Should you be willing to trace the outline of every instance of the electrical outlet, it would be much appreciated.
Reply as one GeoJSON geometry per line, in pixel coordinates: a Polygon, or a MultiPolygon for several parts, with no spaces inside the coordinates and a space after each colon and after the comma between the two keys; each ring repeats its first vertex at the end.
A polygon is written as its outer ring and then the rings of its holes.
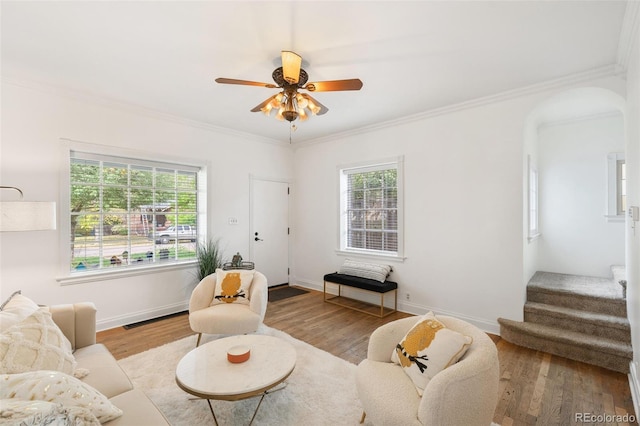
{"type": "Polygon", "coordinates": [[[238,225],[239,222],[237,218],[233,217],[229,217],[228,221],[229,225],[238,225]]]}
{"type": "Polygon", "coordinates": [[[409,301],[410,299],[410,293],[407,292],[406,295],[406,300],[409,301]]]}

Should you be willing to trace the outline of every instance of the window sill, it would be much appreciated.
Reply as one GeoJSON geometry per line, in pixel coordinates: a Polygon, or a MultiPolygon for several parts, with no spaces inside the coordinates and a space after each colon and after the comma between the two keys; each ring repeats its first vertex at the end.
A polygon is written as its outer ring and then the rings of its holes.
{"type": "Polygon", "coordinates": [[[534,233],[536,234],[529,235],[527,239],[529,244],[533,242],[540,238],[542,234],[540,233],[534,233]]]}
{"type": "Polygon", "coordinates": [[[605,218],[607,222],[612,223],[621,222],[625,222],[625,216],[623,215],[605,215],[605,218]]]}
{"type": "Polygon", "coordinates": [[[56,278],[57,282],[64,286],[92,282],[116,279],[120,278],[158,273],[174,270],[179,270],[192,268],[197,262],[194,260],[176,263],[172,263],[163,265],[143,266],[139,266],[133,265],[121,268],[117,270],[102,270],[94,272],[81,272],[71,273],[70,275],[56,278]]]}
{"type": "Polygon", "coordinates": [[[340,256],[358,257],[379,260],[383,259],[395,262],[403,262],[407,258],[405,257],[393,254],[388,254],[371,251],[345,250],[337,249],[336,254],[340,256]]]}

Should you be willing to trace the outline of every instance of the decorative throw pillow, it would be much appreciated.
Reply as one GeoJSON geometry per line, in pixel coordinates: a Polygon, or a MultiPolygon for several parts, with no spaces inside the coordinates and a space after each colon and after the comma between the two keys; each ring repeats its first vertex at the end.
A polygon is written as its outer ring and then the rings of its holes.
{"type": "Polygon", "coordinates": [[[38,305],[30,299],[24,296],[19,291],[14,293],[4,302],[0,311],[0,332],[4,332],[10,327],[18,323],[39,309],[38,305]]]}
{"type": "Polygon", "coordinates": [[[398,344],[392,354],[392,361],[400,365],[406,374],[410,377],[421,395],[429,381],[438,373],[459,360],[467,350],[473,339],[457,332],[446,328],[444,324],[437,319],[433,313],[429,312],[411,328],[398,344]]]}
{"type": "Polygon", "coordinates": [[[55,370],[70,374],[73,374],[77,364],[72,352],[71,344],[53,321],[50,313],[42,310],[37,310],[17,324],[13,325],[0,335],[0,374],[20,373],[37,370],[55,370]]]}
{"type": "Polygon", "coordinates": [[[213,304],[228,303],[245,304],[249,304],[249,290],[253,279],[254,271],[250,270],[228,270],[216,269],[216,284],[214,294],[213,304]]]}
{"type": "Polygon", "coordinates": [[[13,292],[0,306],[0,311],[2,311],[5,307],[11,300],[15,296],[21,294],[21,290],[20,290],[13,292]]]}
{"type": "Polygon", "coordinates": [[[73,377],[58,371],[51,371],[41,370],[17,374],[6,374],[0,376],[0,399],[9,398],[15,398],[25,400],[40,400],[49,402],[60,403],[66,408],[75,407],[89,410],[101,424],[119,417],[124,413],[110,402],[108,398],[92,387],[73,377]]]}
{"type": "Polygon", "coordinates": [[[378,264],[354,261],[347,258],[338,273],[349,275],[376,280],[384,283],[392,269],[390,265],[382,265],[378,264]]]}
{"type": "Polygon", "coordinates": [[[49,425],[80,426],[98,426],[101,424],[94,415],[87,409],[79,407],[65,407],[60,403],[36,400],[27,400],[12,398],[0,400],[0,424],[13,424],[23,426],[49,425]]]}

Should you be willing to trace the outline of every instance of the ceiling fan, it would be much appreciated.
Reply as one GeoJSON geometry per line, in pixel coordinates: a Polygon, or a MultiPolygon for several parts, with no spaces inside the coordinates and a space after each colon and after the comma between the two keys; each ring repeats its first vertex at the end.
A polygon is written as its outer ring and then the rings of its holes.
{"type": "Polygon", "coordinates": [[[314,115],[321,115],[327,112],[328,108],[306,93],[299,93],[299,90],[306,90],[312,92],[335,91],[360,90],[364,84],[358,79],[335,80],[314,82],[307,83],[309,74],[302,68],[302,57],[291,51],[281,51],[282,66],[275,69],[272,74],[275,84],[225,78],[216,78],[216,83],[244,85],[284,89],[255,107],[250,111],[255,112],[261,111],[268,115],[276,109],[276,119],[292,122],[298,118],[305,121],[308,117],[307,109],[314,115]]]}

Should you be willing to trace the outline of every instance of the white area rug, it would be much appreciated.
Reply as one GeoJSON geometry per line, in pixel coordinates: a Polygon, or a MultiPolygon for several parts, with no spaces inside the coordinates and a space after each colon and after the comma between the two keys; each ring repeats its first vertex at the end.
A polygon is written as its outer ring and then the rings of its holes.
{"type": "MultiPolygon", "coordinates": [[[[287,380],[287,387],[265,397],[254,421],[254,425],[358,425],[362,412],[362,407],[357,396],[355,384],[355,365],[314,347],[278,330],[264,326],[257,333],[279,337],[291,343],[297,351],[296,368],[287,380]]],[[[192,336],[121,360],[120,364],[136,386],[144,391],[164,413],[173,426],[213,425],[213,419],[206,400],[190,400],[191,396],[180,389],[175,382],[175,369],[181,357],[195,347],[196,337],[192,336]]],[[[260,397],[235,402],[211,401],[220,426],[248,425],[260,397]]],[[[213,340],[216,336],[203,336],[203,343],[213,340]]]]}

